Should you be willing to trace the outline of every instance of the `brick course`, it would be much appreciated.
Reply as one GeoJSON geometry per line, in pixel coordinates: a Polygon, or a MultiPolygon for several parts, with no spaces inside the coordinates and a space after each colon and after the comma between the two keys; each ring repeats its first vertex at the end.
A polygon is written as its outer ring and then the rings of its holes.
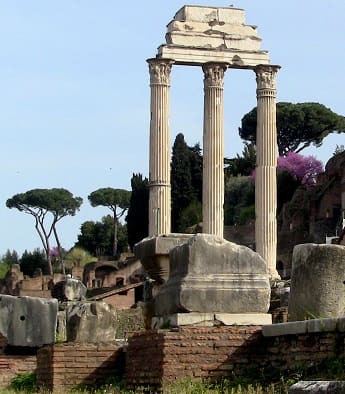
{"type": "Polygon", "coordinates": [[[14,355],[4,354],[7,343],[7,339],[0,334],[0,388],[4,388],[8,386],[16,375],[26,372],[35,372],[36,368],[36,355],[14,355]]]}
{"type": "Polygon", "coordinates": [[[112,376],[118,373],[124,365],[122,343],[120,342],[94,344],[90,343],[65,343],[46,346],[38,350],[37,359],[37,382],[40,387],[44,387],[51,391],[67,391],[76,385],[91,384],[112,376]]]}
{"type": "Polygon", "coordinates": [[[337,356],[344,357],[344,341],[345,333],[337,332],[329,332],[311,333],[303,335],[287,335],[279,337],[263,337],[261,327],[257,326],[225,326],[221,327],[183,327],[173,330],[148,331],[134,334],[129,340],[126,356],[126,378],[129,388],[141,385],[159,386],[179,379],[188,378],[196,380],[203,378],[213,379],[219,377],[229,377],[236,375],[246,374],[248,370],[267,368],[278,373],[288,370],[293,370],[302,366],[309,367],[318,363],[323,360],[337,356]]]}

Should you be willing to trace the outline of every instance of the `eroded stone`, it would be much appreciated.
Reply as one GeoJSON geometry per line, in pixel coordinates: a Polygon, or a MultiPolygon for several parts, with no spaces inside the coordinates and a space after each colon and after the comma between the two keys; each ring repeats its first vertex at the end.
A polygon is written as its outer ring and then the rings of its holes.
{"type": "Polygon", "coordinates": [[[184,312],[215,313],[265,313],[269,310],[270,288],[265,262],[260,256],[249,248],[232,243],[212,235],[197,234],[185,243],[171,250],[170,255],[170,275],[168,281],[161,288],[155,300],[155,316],[161,316],[184,312]]]}
{"type": "Polygon", "coordinates": [[[88,302],[84,301],[82,302],[68,303],[66,310],[67,342],[108,342],[116,339],[116,310],[111,305],[104,302],[96,301],[88,302]]]}
{"type": "Polygon", "coordinates": [[[332,318],[343,317],[345,314],[345,287],[344,283],[345,277],[344,269],[345,263],[345,246],[322,244],[303,244],[295,246],[293,253],[292,266],[291,285],[288,309],[289,321],[322,318],[332,318]]]}
{"type": "Polygon", "coordinates": [[[18,297],[7,295],[0,295],[0,333],[7,338],[9,344],[15,346],[21,346],[38,347],[55,342],[55,336],[57,319],[58,303],[56,299],[48,299],[33,297],[18,297]]]}

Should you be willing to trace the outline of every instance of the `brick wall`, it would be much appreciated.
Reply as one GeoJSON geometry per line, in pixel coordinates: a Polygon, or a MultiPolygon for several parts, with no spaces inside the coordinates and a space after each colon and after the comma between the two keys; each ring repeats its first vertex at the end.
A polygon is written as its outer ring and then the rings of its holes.
{"type": "Polygon", "coordinates": [[[188,377],[195,379],[225,376],[232,370],[236,370],[244,364],[248,364],[250,355],[261,351],[261,327],[253,326],[231,327],[207,327],[181,328],[174,330],[160,330],[134,334],[129,340],[126,356],[126,377],[129,387],[140,385],[157,385],[188,377]]]}
{"type": "Polygon", "coordinates": [[[121,342],[99,344],[65,343],[45,346],[38,351],[37,358],[37,380],[39,387],[44,387],[52,391],[67,391],[74,386],[81,384],[93,384],[98,381],[114,375],[123,367],[124,363],[122,346],[121,342]]]}
{"type": "Polygon", "coordinates": [[[34,372],[36,368],[36,355],[12,355],[4,353],[7,343],[7,339],[0,334],[0,388],[5,388],[10,384],[12,379],[17,375],[24,372],[34,372]]]}
{"type": "Polygon", "coordinates": [[[256,326],[208,327],[181,328],[174,330],[166,330],[150,331],[134,334],[129,340],[126,356],[126,379],[129,387],[134,387],[140,385],[160,386],[165,383],[188,377],[192,379],[226,377],[245,375],[249,370],[267,368],[271,372],[275,370],[278,374],[287,370],[292,370],[303,366],[308,367],[316,364],[323,360],[337,356],[344,356],[344,332],[323,332],[298,335],[288,335],[272,337],[263,337],[261,328],[256,326]]]}
{"type": "Polygon", "coordinates": [[[13,378],[17,375],[21,373],[28,372],[35,372],[36,366],[36,356],[30,355],[8,355],[0,354],[0,388],[4,388],[8,386],[13,378]]]}

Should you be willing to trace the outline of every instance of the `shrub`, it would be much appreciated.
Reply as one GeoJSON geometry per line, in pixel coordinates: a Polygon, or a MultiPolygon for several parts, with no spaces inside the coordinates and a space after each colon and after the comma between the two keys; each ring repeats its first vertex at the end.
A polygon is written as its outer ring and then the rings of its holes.
{"type": "Polygon", "coordinates": [[[19,374],[12,379],[10,386],[10,388],[17,392],[18,391],[23,391],[27,393],[35,393],[37,392],[36,379],[36,375],[32,372],[25,372],[19,374]]]}

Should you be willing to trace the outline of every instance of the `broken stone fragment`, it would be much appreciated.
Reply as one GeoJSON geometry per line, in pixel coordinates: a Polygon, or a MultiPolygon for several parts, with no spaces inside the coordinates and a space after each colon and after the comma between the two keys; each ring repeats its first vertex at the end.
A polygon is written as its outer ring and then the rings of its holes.
{"type": "Polygon", "coordinates": [[[55,336],[57,319],[58,303],[57,299],[49,299],[33,297],[18,297],[7,295],[0,295],[0,333],[7,338],[9,344],[15,346],[39,347],[47,344],[51,344],[55,342],[55,336]]]}
{"type": "Polygon", "coordinates": [[[66,310],[66,317],[67,339],[68,342],[105,342],[114,341],[116,338],[116,310],[111,305],[104,302],[97,301],[85,302],[87,301],[80,302],[68,303],[66,310]]]}

